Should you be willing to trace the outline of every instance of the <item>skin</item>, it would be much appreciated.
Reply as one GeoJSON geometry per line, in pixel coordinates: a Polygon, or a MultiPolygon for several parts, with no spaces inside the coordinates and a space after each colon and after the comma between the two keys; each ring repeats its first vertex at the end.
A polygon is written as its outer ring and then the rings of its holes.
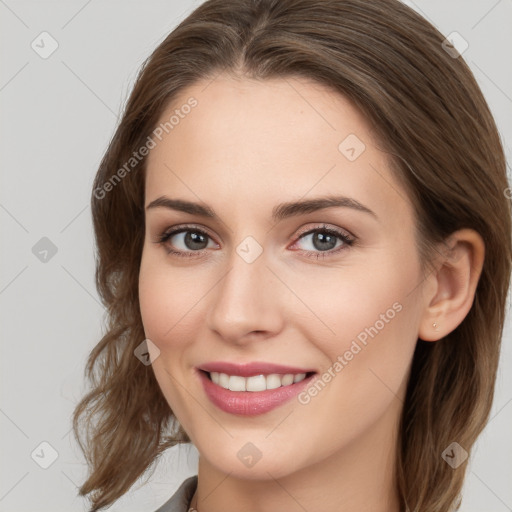
{"type": "Polygon", "coordinates": [[[192,504],[200,512],[302,510],[396,512],[399,508],[394,478],[396,436],[413,353],[418,337],[435,342],[455,328],[470,310],[485,251],[480,237],[470,229],[457,232],[437,254],[434,271],[424,275],[415,241],[414,208],[390,169],[387,157],[373,138],[370,124],[343,96],[309,80],[292,78],[259,81],[222,75],[213,81],[200,81],[186,89],[160,117],[163,122],[192,95],[199,104],[151,150],[147,163],[145,206],[162,195],[206,204],[217,213],[219,221],[162,207],[146,209],[146,236],[140,271],[139,292],[145,335],[161,350],[152,367],[167,402],[200,453],[198,488],[192,504]],[[267,413],[247,418],[220,411],[206,396],[194,368],[210,361],[268,361],[326,372],[364,329],[375,324],[395,303],[401,310],[305,405],[294,399],[267,413]],[[355,199],[373,211],[375,215],[347,207],[332,207],[273,222],[271,212],[278,203],[335,194],[355,199]],[[208,246],[187,258],[169,253],[168,248],[192,253],[181,232],[163,244],[157,243],[159,234],[184,224],[190,224],[208,233],[208,246]],[[313,235],[299,236],[324,225],[349,234],[356,241],[335,254],[342,240],[329,253],[313,244],[313,235]],[[352,162],[337,147],[350,134],[355,134],[367,148],[352,162]],[[235,251],[248,235],[254,238],[264,251],[250,264],[235,251]],[[262,458],[249,468],[236,455],[246,443],[254,444],[262,458]]]}

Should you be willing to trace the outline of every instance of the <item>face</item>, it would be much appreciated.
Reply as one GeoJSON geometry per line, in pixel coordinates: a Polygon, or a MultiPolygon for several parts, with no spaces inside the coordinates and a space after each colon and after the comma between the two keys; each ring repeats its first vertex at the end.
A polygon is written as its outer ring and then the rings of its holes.
{"type": "Polygon", "coordinates": [[[217,470],[253,480],[284,476],[328,460],[332,460],[393,442],[422,311],[420,262],[416,244],[413,208],[373,138],[370,125],[346,98],[320,85],[301,79],[255,81],[221,76],[213,81],[197,83],[182,92],[160,119],[163,124],[179,109],[179,119],[149,153],[145,186],[146,232],[139,281],[140,304],[145,334],[160,351],[152,367],[167,402],[197,448],[202,459],[217,470]],[[184,208],[186,201],[204,208],[184,208]],[[182,107],[194,97],[194,108],[182,107]]]}

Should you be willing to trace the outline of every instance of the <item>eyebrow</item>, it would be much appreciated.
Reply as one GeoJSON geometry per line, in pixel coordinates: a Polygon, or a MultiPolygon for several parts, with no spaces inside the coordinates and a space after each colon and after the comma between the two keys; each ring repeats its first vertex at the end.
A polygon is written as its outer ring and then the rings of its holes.
{"type": "MultiPolygon", "coordinates": [[[[273,209],[272,214],[272,219],[277,222],[293,216],[297,216],[317,211],[325,208],[340,207],[349,208],[369,214],[377,219],[377,215],[370,209],[355,199],[343,196],[327,196],[304,200],[287,202],[276,205],[273,209]]],[[[165,196],[161,196],[151,202],[146,208],[146,210],[162,207],[203,217],[219,220],[217,214],[208,206],[200,203],[177,199],[172,199],[165,196]]]]}

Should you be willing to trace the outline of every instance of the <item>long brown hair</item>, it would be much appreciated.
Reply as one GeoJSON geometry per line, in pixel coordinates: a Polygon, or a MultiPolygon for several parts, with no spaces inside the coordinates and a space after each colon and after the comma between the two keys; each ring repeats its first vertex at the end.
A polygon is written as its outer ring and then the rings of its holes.
{"type": "Polygon", "coordinates": [[[93,511],[108,506],[125,493],[168,447],[189,440],[163,396],[150,366],[143,365],[132,353],[144,338],[138,299],[138,276],[144,237],[144,157],[127,169],[132,153],[145,145],[165,107],[187,86],[222,72],[259,79],[293,76],[309,78],[330,87],[351,100],[373,124],[397,174],[414,201],[420,254],[426,257],[431,247],[459,228],[471,228],[480,233],[486,244],[486,255],[473,306],[462,324],[438,343],[418,341],[402,416],[395,474],[402,507],[423,512],[451,510],[462,487],[466,463],[454,470],[440,458],[443,450],[456,440],[468,453],[488,419],[493,395],[511,270],[511,215],[504,153],[496,127],[482,93],[464,60],[445,51],[443,35],[414,11],[395,0],[208,0],[187,17],[156,49],[142,67],[119,124],[97,172],[91,201],[97,248],[96,284],[107,311],[106,333],[89,356],[86,373],[92,388],[76,407],[73,418],[75,435],[91,470],[79,493],[90,497],[93,511]]]}

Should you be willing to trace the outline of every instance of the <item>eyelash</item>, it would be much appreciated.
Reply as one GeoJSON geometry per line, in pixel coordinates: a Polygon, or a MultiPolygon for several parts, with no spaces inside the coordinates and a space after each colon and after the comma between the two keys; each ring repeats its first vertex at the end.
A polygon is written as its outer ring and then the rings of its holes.
{"type": "MultiPolygon", "coordinates": [[[[351,237],[343,232],[325,225],[305,231],[298,236],[297,241],[312,233],[326,233],[338,237],[344,243],[336,249],[332,249],[325,251],[303,251],[306,257],[316,259],[329,257],[338,253],[348,247],[353,246],[356,240],[355,237],[351,237]]],[[[207,232],[193,225],[185,225],[174,229],[165,231],[158,235],[155,243],[163,245],[174,235],[184,232],[192,232],[201,234],[211,239],[207,232]]],[[[167,253],[182,257],[198,257],[205,249],[194,251],[177,251],[166,246],[167,253]]]]}

